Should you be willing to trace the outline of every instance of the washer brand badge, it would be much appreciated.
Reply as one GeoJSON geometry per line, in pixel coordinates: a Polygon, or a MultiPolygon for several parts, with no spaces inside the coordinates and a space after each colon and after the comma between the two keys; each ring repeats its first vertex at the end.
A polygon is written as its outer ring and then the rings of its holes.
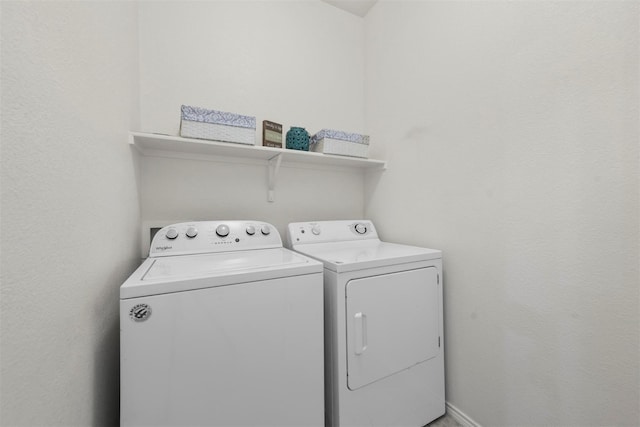
{"type": "Polygon", "coordinates": [[[139,322],[147,320],[151,315],[152,311],[150,306],[146,304],[137,304],[131,308],[130,313],[130,318],[134,321],[139,322]]]}
{"type": "Polygon", "coordinates": [[[156,246],[155,250],[162,251],[172,249],[172,246],[168,246],[166,245],[164,246],[156,246]]]}

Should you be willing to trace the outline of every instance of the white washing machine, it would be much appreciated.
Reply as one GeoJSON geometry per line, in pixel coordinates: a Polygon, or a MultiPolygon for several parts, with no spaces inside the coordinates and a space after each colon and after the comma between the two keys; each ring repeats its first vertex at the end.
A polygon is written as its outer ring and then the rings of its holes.
{"type": "Polygon", "coordinates": [[[445,414],[443,338],[442,251],[384,242],[380,241],[371,220],[291,223],[288,227],[288,246],[301,253],[324,262],[325,334],[325,398],[327,426],[422,426],[445,414]]]}
{"type": "Polygon", "coordinates": [[[324,424],[323,296],[322,263],[284,248],[277,230],[269,224],[256,221],[208,221],[176,224],[162,229],[153,238],[149,256],[120,288],[121,378],[121,426],[320,426],[324,424]]]}

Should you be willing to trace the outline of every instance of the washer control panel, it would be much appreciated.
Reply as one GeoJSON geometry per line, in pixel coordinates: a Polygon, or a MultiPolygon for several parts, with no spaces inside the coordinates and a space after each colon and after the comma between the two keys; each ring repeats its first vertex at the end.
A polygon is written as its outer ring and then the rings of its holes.
{"type": "Polygon", "coordinates": [[[149,256],[154,257],[204,253],[275,248],[283,247],[282,241],[276,228],[270,224],[258,221],[198,221],[173,224],[162,228],[155,235],[151,243],[149,256]]]}
{"type": "Polygon", "coordinates": [[[306,222],[292,223],[288,225],[287,232],[287,246],[292,247],[297,244],[320,243],[358,240],[373,239],[378,239],[378,235],[372,222],[368,220],[342,220],[338,221],[328,221],[306,222]]]}

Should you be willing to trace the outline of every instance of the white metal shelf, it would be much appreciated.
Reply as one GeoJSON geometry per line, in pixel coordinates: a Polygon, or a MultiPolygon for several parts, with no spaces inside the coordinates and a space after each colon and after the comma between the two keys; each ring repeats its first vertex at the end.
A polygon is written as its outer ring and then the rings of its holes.
{"type": "Polygon", "coordinates": [[[368,159],[330,155],[319,153],[260,146],[254,146],[178,137],[169,135],[135,132],[130,132],[130,142],[141,154],[149,156],[158,155],[180,157],[186,155],[194,158],[209,157],[222,157],[240,159],[250,159],[254,161],[263,161],[269,168],[269,188],[268,201],[274,201],[275,184],[280,166],[283,162],[287,164],[326,166],[334,166],[366,170],[386,170],[386,162],[381,160],[368,159]]]}

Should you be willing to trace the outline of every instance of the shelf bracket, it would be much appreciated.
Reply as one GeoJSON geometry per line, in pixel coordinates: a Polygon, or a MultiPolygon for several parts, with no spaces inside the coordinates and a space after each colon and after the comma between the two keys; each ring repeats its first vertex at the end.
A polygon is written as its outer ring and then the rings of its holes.
{"type": "Polygon", "coordinates": [[[268,202],[275,202],[275,188],[277,177],[281,163],[282,159],[282,154],[279,154],[274,157],[268,160],[268,174],[269,172],[268,181],[268,202]]]}

